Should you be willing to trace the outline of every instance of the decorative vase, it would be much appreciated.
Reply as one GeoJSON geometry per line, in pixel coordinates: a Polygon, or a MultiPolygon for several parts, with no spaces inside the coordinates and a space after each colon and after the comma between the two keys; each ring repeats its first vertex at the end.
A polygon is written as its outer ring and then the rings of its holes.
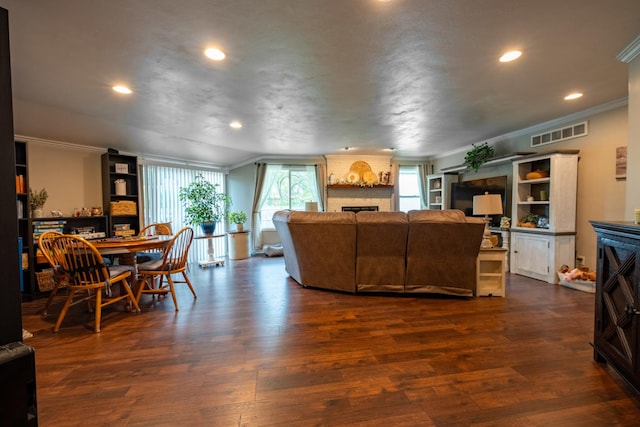
{"type": "Polygon", "coordinates": [[[238,232],[242,232],[243,230],[243,223],[237,223],[236,226],[236,231],[238,232]]]}
{"type": "Polygon", "coordinates": [[[201,226],[202,230],[205,235],[213,235],[215,230],[216,224],[215,222],[205,222],[201,224],[201,226]]]}
{"type": "Polygon", "coordinates": [[[40,218],[44,217],[43,209],[41,208],[37,208],[32,210],[32,217],[35,218],[40,218]]]}

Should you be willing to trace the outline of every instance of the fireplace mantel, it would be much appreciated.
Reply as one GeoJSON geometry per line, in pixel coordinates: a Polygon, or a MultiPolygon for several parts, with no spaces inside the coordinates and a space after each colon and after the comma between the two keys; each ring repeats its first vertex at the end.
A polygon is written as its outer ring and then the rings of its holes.
{"type": "Polygon", "coordinates": [[[389,184],[379,184],[367,185],[345,184],[334,184],[326,186],[330,189],[358,189],[381,188],[393,188],[393,185],[389,184]]]}

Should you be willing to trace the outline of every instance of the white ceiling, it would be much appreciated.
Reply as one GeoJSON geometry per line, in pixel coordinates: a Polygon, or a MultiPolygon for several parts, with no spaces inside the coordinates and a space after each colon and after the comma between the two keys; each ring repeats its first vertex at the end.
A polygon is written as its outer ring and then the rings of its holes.
{"type": "Polygon", "coordinates": [[[349,145],[368,155],[390,146],[398,157],[426,157],[449,151],[627,96],[627,65],[616,60],[616,55],[640,34],[640,0],[307,0],[55,0],[0,0],[0,6],[9,9],[15,134],[178,159],[203,161],[227,167],[260,157],[332,154],[349,145]],[[209,46],[221,47],[227,54],[225,62],[212,62],[201,54],[209,46]],[[516,48],[525,52],[520,61],[501,65],[497,59],[503,52],[516,48]],[[127,83],[135,93],[125,98],[109,89],[117,83],[127,83]],[[562,100],[563,96],[578,89],[586,95],[573,103],[562,100]],[[236,119],[244,123],[242,130],[232,130],[227,124],[236,119]]]}

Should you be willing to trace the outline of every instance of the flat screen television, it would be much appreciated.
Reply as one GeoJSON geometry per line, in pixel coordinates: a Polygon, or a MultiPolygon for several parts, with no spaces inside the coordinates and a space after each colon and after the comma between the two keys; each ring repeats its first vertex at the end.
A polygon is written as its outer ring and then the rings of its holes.
{"type": "Polygon", "coordinates": [[[507,175],[487,178],[470,180],[451,184],[451,208],[461,210],[468,216],[473,216],[473,196],[477,195],[481,195],[487,192],[490,194],[500,194],[503,205],[503,214],[490,216],[490,226],[499,227],[501,216],[510,216],[507,207],[507,175]]]}

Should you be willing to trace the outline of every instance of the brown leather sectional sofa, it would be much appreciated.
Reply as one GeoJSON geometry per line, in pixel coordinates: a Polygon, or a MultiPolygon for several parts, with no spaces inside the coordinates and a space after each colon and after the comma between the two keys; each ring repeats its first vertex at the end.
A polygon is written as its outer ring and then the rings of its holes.
{"type": "Polygon", "coordinates": [[[407,212],[328,212],[279,211],[274,214],[273,220],[284,249],[285,268],[289,275],[303,286],[351,292],[435,293],[470,297],[474,296],[476,287],[476,259],[479,252],[484,226],[483,219],[465,216],[461,210],[422,210],[407,212]]]}

